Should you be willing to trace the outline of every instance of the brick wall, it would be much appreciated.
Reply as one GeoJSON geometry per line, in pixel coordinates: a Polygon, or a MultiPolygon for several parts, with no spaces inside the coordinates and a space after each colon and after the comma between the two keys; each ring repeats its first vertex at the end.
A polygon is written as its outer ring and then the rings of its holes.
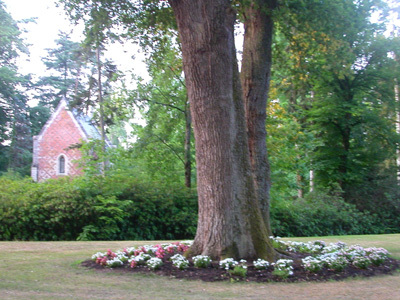
{"type": "Polygon", "coordinates": [[[86,139],[82,130],[74,118],[71,112],[66,109],[66,105],[61,105],[43,129],[40,135],[36,138],[34,148],[36,147],[36,150],[34,154],[33,167],[37,167],[37,181],[43,181],[48,179],[66,175],[70,176],[74,176],[82,174],[77,162],[81,157],[80,149],[66,149],[72,145],[78,143],[86,139]],[[62,154],[65,158],[65,174],[63,175],[58,173],[58,160],[62,154]]]}

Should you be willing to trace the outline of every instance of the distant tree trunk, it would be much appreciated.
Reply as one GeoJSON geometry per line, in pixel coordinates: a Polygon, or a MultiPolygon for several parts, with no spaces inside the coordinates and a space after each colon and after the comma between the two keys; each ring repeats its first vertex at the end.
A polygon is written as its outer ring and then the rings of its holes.
{"type": "MultiPolygon", "coordinates": [[[[396,151],[397,158],[396,156],[397,174],[397,184],[400,185],[400,146],[398,143],[396,151]]],[[[395,102],[397,105],[397,107],[399,107],[400,99],[399,96],[399,85],[396,77],[395,79],[394,91],[395,97],[395,102]]],[[[400,134],[400,110],[399,108],[397,109],[396,114],[396,133],[399,134],[400,134]]]]}
{"type": "Polygon", "coordinates": [[[191,153],[191,136],[192,124],[190,110],[190,106],[188,101],[186,101],[185,112],[185,133],[184,154],[184,158],[185,180],[185,186],[189,188],[191,187],[191,174],[192,170],[191,153]]]}
{"type": "Polygon", "coordinates": [[[313,192],[314,190],[314,171],[312,168],[309,172],[309,174],[310,180],[309,178],[310,190],[308,191],[313,192]]]}
{"type": "Polygon", "coordinates": [[[67,98],[68,85],[67,84],[68,67],[67,63],[65,63],[64,68],[64,72],[63,76],[64,74],[63,83],[63,88],[62,86],[63,90],[62,93],[65,98],[67,98]]]}
{"type": "Polygon", "coordinates": [[[266,110],[271,72],[272,58],[272,36],[273,28],[272,11],[277,7],[277,0],[257,0],[249,2],[244,11],[244,25],[245,31],[241,75],[241,80],[243,89],[248,135],[250,158],[257,198],[260,204],[265,224],[270,236],[272,232],[270,228],[269,211],[271,179],[270,178],[270,169],[266,144],[266,110]]]}
{"type": "Polygon", "coordinates": [[[196,147],[197,174],[199,207],[199,218],[196,236],[189,255],[204,254],[218,260],[225,257],[244,258],[254,258],[258,257],[273,260],[275,254],[268,236],[269,232],[263,218],[255,192],[249,156],[244,107],[234,45],[234,24],[236,14],[228,0],[170,0],[177,22],[182,45],[183,63],[192,116],[196,147]]]}
{"type": "Polygon", "coordinates": [[[296,175],[297,189],[297,197],[299,198],[303,198],[304,196],[304,191],[302,187],[303,185],[303,177],[298,170],[296,175]]]}
{"type": "Polygon", "coordinates": [[[28,170],[27,166],[29,165],[29,154],[32,150],[32,146],[31,129],[28,119],[25,99],[20,95],[15,94],[11,96],[13,101],[11,105],[12,117],[10,124],[11,135],[10,136],[10,143],[8,153],[8,169],[13,170],[22,174],[23,176],[28,174],[27,170],[28,170]]]}
{"type": "MultiPolygon", "coordinates": [[[[315,184],[315,178],[314,180],[315,175],[312,163],[312,161],[310,165],[309,176],[309,192],[314,192],[315,184]]],[[[311,101],[314,102],[315,94],[315,93],[312,89],[310,92],[311,101]]]]}
{"type": "Polygon", "coordinates": [[[352,130],[351,126],[352,114],[347,112],[344,117],[345,121],[343,125],[339,124],[336,125],[339,129],[341,136],[342,153],[339,157],[340,161],[338,168],[338,173],[339,171],[340,177],[338,183],[340,187],[344,193],[343,195],[346,200],[348,196],[348,171],[349,155],[351,143],[351,134],[352,130]]]}
{"type": "Polygon", "coordinates": [[[79,83],[81,72],[81,68],[79,65],[75,79],[74,92],[74,98],[75,102],[78,96],[78,91],[79,83]]]}
{"type": "MultiPolygon", "coordinates": [[[[98,97],[100,113],[100,126],[101,134],[102,150],[104,155],[106,149],[105,144],[105,138],[106,140],[105,133],[104,112],[103,103],[102,86],[101,75],[102,68],[100,58],[100,48],[101,47],[97,46],[96,51],[96,58],[98,77],[98,97]]],[[[106,162],[104,158],[103,158],[101,162],[102,171],[103,175],[106,169],[106,162]]]]}

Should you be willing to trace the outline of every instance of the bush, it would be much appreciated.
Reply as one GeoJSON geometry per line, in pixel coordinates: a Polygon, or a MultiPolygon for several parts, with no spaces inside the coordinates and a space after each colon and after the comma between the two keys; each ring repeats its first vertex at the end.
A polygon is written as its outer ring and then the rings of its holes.
{"type": "Polygon", "coordinates": [[[155,185],[139,183],[136,179],[123,177],[115,175],[103,179],[105,182],[102,195],[114,194],[120,200],[129,201],[124,211],[128,214],[121,223],[121,230],[116,239],[148,240],[183,239],[188,239],[193,238],[196,230],[197,222],[197,195],[192,191],[185,188],[159,188],[155,185]]]}
{"type": "Polygon", "coordinates": [[[271,225],[274,235],[279,236],[316,236],[377,233],[381,232],[376,216],[367,212],[362,212],[356,209],[354,205],[346,203],[339,195],[331,195],[323,191],[317,191],[307,195],[305,198],[291,201],[283,201],[279,203],[273,203],[271,210],[271,225]]]}
{"type": "MultiPolygon", "coordinates": [[[[197,197],[194,191],[183,188],[162,187],[153,183],[144,183],[131,176],[115,173],[107,177],[100,176],[82,177],[73,179],[65,178],[47,181],[43,183],[35,183],[30,180],[9,176],[0,177],[0,240],[145,240],[190,239],[194,237],[197,221],[197,197]]],[[[332,194],[322,191],[317,191],[307,195],[304,199],[271,202],[271,226],[275,236],[312,236],[387,233],[392,232],[392,227],[387,226],[389,221],[382,221],[386,215],[378,215],[356,209],[355,205],[347,203],[337,194],[332,194]]],[[[393,220],[389,222],[395,224],[398,220],[393,220]]]]}
{"type": "Polygon", "coordinates": [[[133,239],[137,240],[172,239],[186,239],[193,238],[195,231],[197,219],[197,203],[196,196],[193,192],[185,190],[173,190],[161,189],[138,182],[131,178],[125,177],[113,176],[109,177],[98,177],[50,180],[43,183],[35,183],[28,179],[20,179],[0,177],[0,240],[98,240],[133,239]]]}

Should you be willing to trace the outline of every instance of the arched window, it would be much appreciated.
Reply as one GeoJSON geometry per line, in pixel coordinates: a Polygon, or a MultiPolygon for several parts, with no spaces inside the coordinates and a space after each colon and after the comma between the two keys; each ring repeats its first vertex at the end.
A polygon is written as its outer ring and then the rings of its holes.
{"type": "Polygon", "coordinates": [[[65,174],[65,158],[62,154],[59,158],[59,170],[58,168],[59,174],[65,174]]]}

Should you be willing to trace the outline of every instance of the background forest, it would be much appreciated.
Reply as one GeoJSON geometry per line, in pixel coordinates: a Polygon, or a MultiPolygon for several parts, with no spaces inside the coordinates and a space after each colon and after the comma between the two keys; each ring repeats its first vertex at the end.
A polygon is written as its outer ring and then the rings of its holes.
{"type": "MultiPolygon", "coordinates": [[[[56,48],[50,49],[43,61],[49,72],[38,79],[19,74],[16,59],[29,50],[21,36],[20,21],[15,21],[0,1],[0,240],[123,239],[174,239],[193,238],[196,227],[197,210],[196,195],[196,170],[191,122],[176,25],[169,7],[165,2],[141,0],[140,10],[128,1],[120,1],[120,7],[110,7],[105,0],[78,6],[71,0],[60,1],[71,19],[85,23],[85,39],[79,43],[72,41],[67,33],[60,33],[56,48]],[[29,176],[32,157],[32,136],[37,135],[62,97],[67,97],[72,108],[89,114],[116,147],[105,152],[100,142],[92,142],[81,146],[87,154],[82,164],[86,174],[81,178],[54,180],[39,184],[30,181],[29,176]],[[135,41],[146,54],[147,80],[140,77],[129,78],[130,74],[119,71],[113,61],[104,58],[109,43],[135,41]],[[98,160],[94,161],[88,153],[97,146],[98,159],[107,163],[104,177],[97,174],[98,160]]],[[[394,1],[362,0],[322,1],[308,0],[281,0],[275,14],[271,85],[267,110],[267,143],[271,173],[271,226],[275,235],[288,236],[381,233],[400,232],[400,110],[398,81],[400,77],[400,45],[399,30],[393,21],[399,21],[400,5],[394,1]]],[[[238,35],[242,20],[238,20],[238,35]]]]}

